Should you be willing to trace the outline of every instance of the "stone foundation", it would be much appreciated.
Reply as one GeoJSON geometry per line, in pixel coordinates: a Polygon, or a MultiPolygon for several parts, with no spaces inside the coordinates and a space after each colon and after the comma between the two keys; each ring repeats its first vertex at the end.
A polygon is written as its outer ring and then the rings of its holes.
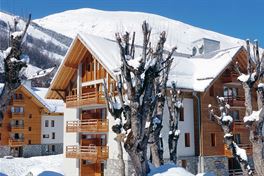
{"type": "Polygon", "coordinates": [[[61,143],[62,144],[48,144],[32,145],[27,145],[23,146],[23,152],[22,156],[24,157],[41,156],[49,155],[62,154],[63,152],[63,144],[61,143]],[[54,145],[55,147],[55,151],[53,151],[49,148],[48,150],[48,146],[50,145],[54,145]]]}
{"type": "Polygon", "coordinates": [[[10,147],[8,146],[0,146],[0,157],[2,157],[10,155],[10,147]]]}
{"type": "MultiPolygon", "coordinates": [[[[118,173],[119,167],[119,163],[117,159],[108,159],[106,162],[104,170],[105,176],[122,176],[118,173]]],[[[126,160],[125,161],[125,175],[132,176],[134,175],[134,170],[131,162],[126,160]]]]}
{"type": "Polygon", "coordinates": [[[198,170],[197,164],[198,162],[198,157],[194,156],[189,156],[191,157],[179,157],[177,163],[177,165],[183,167],[183,160],[187,161],[186,162],[186,166],[185,169],[189,172],[191,172],[193,174],[197,174],[198,170]]]}
{"type": "Polygon", "coordinates": [[[210,172],[214,173],[218,176],[227,176],[229,175],[228,164],[228,158],[224,156],[206,156],[202,157],[202,162],[204,165],[204,171],[202,172],[210,172]]]}

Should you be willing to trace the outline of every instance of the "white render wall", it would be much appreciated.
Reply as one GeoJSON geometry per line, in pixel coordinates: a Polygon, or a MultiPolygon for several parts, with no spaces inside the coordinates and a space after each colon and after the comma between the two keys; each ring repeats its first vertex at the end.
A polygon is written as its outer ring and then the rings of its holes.
{"type": "MultiPolygon", "coordinates": [[[[178,156],[194,156],[195,154],[194,137],[194,118],[193,103],[193,99],[187,98],[186,97],[183,101],[184,109],[184,121],[179,121],[179,128],[181,132],[180,137],[178,143],[178,149],[177,147],[178,156]],[[185,147],[184,134],[185,133],[190,133],[190,147],[185,147]]],[[[117,142],[113,139],[117,136],[116,135],[112,130],[112,126],[114,123],[114,119],[110,114],[109,112],[108,112],[109,126],[108,140],[109,152],[109,159],[117,159],[118,151],[117,142]]],[[[167,105],[165,105],[164,113],[163,128],[161,132],[163,137],[164,153],[164,159],[169,159],[168,137],[169,129],[169,115],[167,105]]],[[[129,157],[123,148],[124,154],[124,160],[128,160],[129,157]]]]}
{"type": "Polygon", "coordinates": [[[63,116],[53,116],[43,115],[41,118],[41,144],[51,144],[63,143],[63,127],[64,125],[63,116]],[[47,119],[49,123],[48,127],[45,127],[45,122],[47,119]],[[43,138],[44,133],[49,135],[49,138],[43,138]],[[54,120],[54,127],[51,127],[51,121],[54,120]],[[52,133],[55,132],[55,139],[52,139],[52,133]]]}
{"type": "Polygon", "coordinates": [[[64,135],[63,142],[63,152],[64,156],[63,161],[63,169],[65,176],[78,176],[79,174],[79,163],[78,159],[70,158],[66,158],[65,149],[66,151],[66,146],[71,145],[79,145],[79,137],[78,133],[66,133],[66,121],[69,121],[78,120],[78,115],[79,111],[78,109],[68,108],[64,105],[64,120],[63,131],[64,135]]]}
{"type": "MultiPolygon", "coordinates": [[[[184,98],[183,102],[184,110],[184,121],[179,121],[180,136],[179,139],[177,149],[178,158],[180,156],[193,156],[195,155],[194,136],[194,120],[193,99],[188,98],[184,98]],[[190,147],[185,147],[185,133],[190,133],[190,147]]],[[[164,111],[164,113],[163,128],[161,132],[163,137],[164,151],[164,159],[169,158],[168,138],[169,128],[169,115],[167,106],[166,104],[164,111]]]]}

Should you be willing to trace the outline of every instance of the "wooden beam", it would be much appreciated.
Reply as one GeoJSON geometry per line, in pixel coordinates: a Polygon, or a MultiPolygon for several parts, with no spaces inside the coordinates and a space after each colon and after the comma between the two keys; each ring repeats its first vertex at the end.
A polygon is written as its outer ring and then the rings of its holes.
{"type": "MultiPolygon", "coordinates": [[[[59,92],[61,91],[55,90],[56,93],[61,97],[64,102],[66,102],[66,100],[65,96],[64,96],[59,92]]],[[[64,92],[65,92],[65,91],[64,90],[64,92]]]]}
{"type": "Polygon", "coordinates": [[[66,64],[65,62],[64,66],[67,67],[69,67],[73,69],[78,69],[78,66],[76,65],[70,64],[66,64]]]}

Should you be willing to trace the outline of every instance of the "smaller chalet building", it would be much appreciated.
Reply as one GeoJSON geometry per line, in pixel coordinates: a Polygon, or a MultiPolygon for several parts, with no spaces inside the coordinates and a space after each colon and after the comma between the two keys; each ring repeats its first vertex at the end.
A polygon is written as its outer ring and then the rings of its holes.
{"type": "Polygon", "coordinates": [[[0,122],[0,157],[11,155],[17,157],[24,157],[39,156],[55,154],[59,154],[63,152],[63,102],[60,100],[48,100],[44,98],[45,95],[48,89],[46,88],[31,87],[31,81],[27,81],[26,83],[21,85],[16,91],[14,96],[13,96],[9,106],[8,105],[7,110],[4,114],[4,118],[0,122]]]}
{"type": "MultiPolygon", "coordinates": [[[[116,135],[110,130],[115,121],[107,111],[106,104],[103,94],[103,79],[106,80],[109,92],[115,91],[116,87],[116,76],[121,63],[119,53],[119,48],[116,42],[108,39],[86,34],[78,34],[74,40],[67,53],[56,74],[46,95],[47,99],[60,99],[65,102],[64,111],[64,168],[65,174],[71,176],[76,176],[115,175],[117,167],[117,145],[114,139],[116,135]]],[[[208,172],[212,171],[220,175],[225,175],[237,168],[237,164],[232,157],[230,153],[223,144],[223,133],[220,126],[209,120],[208,115],[208,103],[217,107],[216,96],[220,96],[224,97],[231,107],[231,112],[234,119],[233,131],[236,142],[243,148],[247,149],[248,154],[251,155],[251,146],[248,139],[249,135],[242,122],[245,110],[244,105],[243,90],[240,84],[236,79],[237,76],[233,69],[233,63],[238,62],[242,68],[242,70],[246,70],[246,51],[243,46],[237,46],[220,50],[220,42],[204,38],[189,44],[193,46],[193,54],[175,53],[168,83],[175,81],[177,85],[185,94],[183,102],[184,106],[179,126],[181,133],[179,140],[178,151],[179,164],[194,174],[198,172],[208,172]]],[[[162,133],[164,146],[164,156],[165,160],[169,160],[168,143],[167,145],[169,131],[168,118],[168,113],[165,107],[162,133]]],[[[124,157],[126,162],[127,170],[129,176],[133,170],[129,164],[129,157],[125,152],[124,157]]],[[[139,56],[141,48],[138,46],[135,53],[139,56]]],[[[128,62],[133,65],[133,60],[128,62]]]]}

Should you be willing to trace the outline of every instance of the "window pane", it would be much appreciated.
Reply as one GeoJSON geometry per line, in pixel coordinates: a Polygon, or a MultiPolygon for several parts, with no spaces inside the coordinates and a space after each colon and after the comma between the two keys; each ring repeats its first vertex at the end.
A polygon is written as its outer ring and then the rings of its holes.
{"type": "Polygon", "coordinates": [[[49,121],[47,120],[45,120],[45,127],[48,127],[49,125],[49,121]]]}
{"type": "Polygon", "coordinates": [[[185,133],[185,147],[190,147],[190,133],[185,133]]]}

